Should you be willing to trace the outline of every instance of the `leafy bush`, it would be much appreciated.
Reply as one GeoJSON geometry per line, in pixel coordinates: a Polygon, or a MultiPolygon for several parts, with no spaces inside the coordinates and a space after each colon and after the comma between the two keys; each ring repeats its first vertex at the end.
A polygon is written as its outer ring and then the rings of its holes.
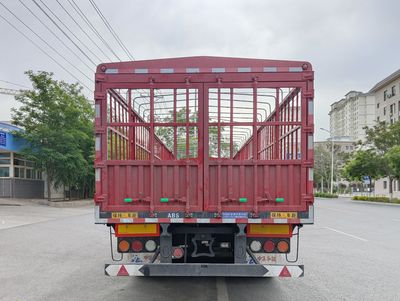
{"type": "Polygon", "coordinates": [[[393,203],[400,204],[400,199],[395,199],[397,198],[391,199],[387,197],[378,197],[360,196],[354,196],[353,195],[352,200],[363,201],[377,202],[386,203],[393,203]]]}
{"type": "Polygon", "coordinates": [[[319,192],[315,192],[314,195],[315,197],[330,198],[338,198],[338,195],[336,194],[327,193],[319,192]]]}

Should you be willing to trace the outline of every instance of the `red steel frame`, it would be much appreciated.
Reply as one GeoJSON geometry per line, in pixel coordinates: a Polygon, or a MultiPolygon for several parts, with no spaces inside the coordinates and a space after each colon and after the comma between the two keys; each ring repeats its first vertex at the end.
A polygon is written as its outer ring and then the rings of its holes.
{"type": "Polygon", "coordinates": [[[103,211],[137,211],[202,212],[245,211],[257,214],[262,211],[306,211],[313,200],[312,168],[313,164],[313,73],[311,65],[307,62],[205,57],[169,59],[102,64],[97,68],[95,97],[96,107],[96,190],[95,201],[103,211]],[[173,120],[156,121],[155,92],[165,89],[173,89],[173,120]],[[251,121],[235,120],[234,114],[240,114],[245,108],[235,110],[234,92],[238,89],[252,90],[252,117],[251,121]],[[132,107],[132,91],[139,89],[148,91],[149,120],[145,120],[132,107]],[[260,120],[258,93],[259,89],[268,89],[275,94],[274,110],[260,120]],[[251,128],[251,136],[234,155],[234,129],[239,126],[251,128]],[[157,127],[172,127],[174,145],[171,150],[154,132],[157,127]],[[177,158],[177,127],[185,128],[186,138],[186,156],[182,159],[177,158]],[[185,122],[177,121],[177,89],[186,91],[185,122]],[[196,122],[189,120],[189,89],[196,89],[198,109],[196,122]],[[210,127],[217,127],[217,157],[209,156],[210,127]],[[197,158],[190,157],[189,128],[197,128],[197,158]],[[223,129],[229,129],[229,157],[221,155],[223,129]],[[210,112],[211,100],[209,93],[212,89],[217,92],[217,112],[210,112]],[[222,106],[222,91],[229,91],[229,105],[222,106]],[[118,92],[120,88],[128,92],[125,98],[118,92]],[[168,197],[169,203],[160,203],[159,198],[168,197]],[[283,196],[286,202],[277,204],[276,199],[283,196]],[[209,116],[216,113],[217,121],[210,121],[209,116]],[[222,107],[229,109],[229,116],[222,118],[225,113],[222,107]],[[133,203],[124,203],[124,198],[131,198],[133,203]],[[289,89],[283,98],[282,88],[289,89]],[[244,197],[247,202],[239,202],[244,197]]]}

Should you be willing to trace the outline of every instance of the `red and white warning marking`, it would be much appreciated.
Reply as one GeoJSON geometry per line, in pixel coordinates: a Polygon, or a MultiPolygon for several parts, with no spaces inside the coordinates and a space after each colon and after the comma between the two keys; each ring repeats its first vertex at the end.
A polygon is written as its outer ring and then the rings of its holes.
{"type": "Polygon", "coordinates": [[[301,265],[249,265],[219,264],[221,265],[214,264],[212,265],[213,269],[199,269],[199,267],[204,268],[205,265],[193,264],[186,264],[185,269],[181,270],[176,268],[176,264],[140,264],[129,263],[125,264],[107,264],[105,267],[105,275],[110,276],[221,276],[222,274],[229,277],[241,276],[260,277],[279,277],[296,278],[304,276],[304,267],[301,265]],[[242,271],[246,269],[246,273],[242,271]]]}

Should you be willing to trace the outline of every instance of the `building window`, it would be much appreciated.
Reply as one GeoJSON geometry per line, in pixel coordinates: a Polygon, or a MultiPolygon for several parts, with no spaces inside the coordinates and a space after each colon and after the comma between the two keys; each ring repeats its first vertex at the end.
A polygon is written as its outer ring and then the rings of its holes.
{"type": "Polygon", "coordinates": [[[377,119],[378,123],[380,121],[380,117],[378,115],[377,119]]]}
{"type": "Polygon", "coordinates": [[[386,107],[384,107],[383,114],[385,117],[386,115],[386,107]]]}
{"type": "Polygon", "coordinates": [[[379,110],[379,103],[377,103],[377,107],[379,110]]]}
{"type": "Polygon", "coordinates": [[[385,90],[384,93],[384,101],[386,101],[387,97],[387,90],[385,90]]]}
{"type": "Polygon", "coordinates": [[[397,95],[396,94],[396,87],[394,86],[392,86],[392,91],[391,96],[397,95]]]}
{"type": "Polygon", "coordinates": [[[383,188],[386,189],[387,189],[387,182],[385,179],[383,182],[383,188]]]}
{"type": "Polygon", "coordinates": [[[10,175],[10,171],[9,167],[0,167],[0,177],[9,177],[10,175]]]}

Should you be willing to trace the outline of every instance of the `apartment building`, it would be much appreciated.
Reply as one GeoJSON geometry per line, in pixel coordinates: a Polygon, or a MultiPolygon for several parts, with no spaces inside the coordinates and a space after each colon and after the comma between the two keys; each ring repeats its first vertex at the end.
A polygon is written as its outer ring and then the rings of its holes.
{"type": "MultiPolygon", "coordinates": [[[[400,115],[400,69],[395,72],[391,74],[376,84],[368,93],[375,93],[376,105],[376,117],[377,121],[384,121],[390,124],[399,121],[400,115]]],[[[389,178],[384,178],[376,181],[375,186],[375,194],[389,196],[389,178]]],[[[395,180],[392,183],[394,197],[400,198],[400,185],[399,181],[395,180]]]]}
{"type": "Polygon", "coordinates": [[[346,94],[344,98],[332,104],[331,109],[329,113],[330,117],[330,129],[333,137],[346,137],[347,140],[352,141],[365,140],[365,131],[363,128],[366,126],[373,126],[376,120],[375,103],[375,98],[374,93],[364,93],[357,91],[351,91],[346,94]]]}

